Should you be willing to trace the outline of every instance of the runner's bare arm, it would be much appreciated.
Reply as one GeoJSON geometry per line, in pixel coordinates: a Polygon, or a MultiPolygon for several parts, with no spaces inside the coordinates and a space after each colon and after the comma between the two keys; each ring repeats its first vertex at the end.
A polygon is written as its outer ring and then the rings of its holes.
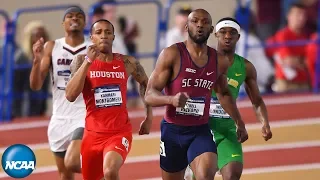
{"type": "Polygon", "coordinates": [[[66,99],[71,102],[75,101],[82,91],[84,86],[86,75],[88,70],[90,66],[90,63],[87,61],[85,61],[85,55],[79,55],[77,56],[76,56],[70,65],[71,77],[71,78],[67,84],[66,89],[66,99]]]}
{"type": "MultiPolygon", "coordinates": [[[[253,64],[247,60],[245,60],[246,68],[246,73],[247,75],[245,81],[245,89],[253,105],[254,110],[258,120],[262,123],[262,125],[269,129],[270,129],[270,124],[269,124],[267,108],[260,94],[260,93],[257,82],[257,73],[255,68],[253,64]]],[[[269,139],[273,136],[271,135],[273,134],[269,133],[266,138],[269,139]]]]}
{"type": "Polygon", "coordinates": [[[178,54],[176,50],[172,45],[171,47],[165,48],[160,54],[156,64],[155,68],[150,77],[148,83],[145,99],[147,103],[148,104],[152,106],[161,106],[168,105],[172,104],[173,96],[166,96],[162,94],[162,91],[167,84],[170,80],[173,69],[173,63],[178,54]]]}
{"type": "Polygon", "coordinates": [[[33,63],[29,79],[30,81],[30,88],[35,91],[40,90],[47,75],[51,66],[51,62],[52,52],[55,42],[53,41],[48,41],[44,46],[44,51],[42,59],[34,60],[33,63]]]}
{"type": "MultiPolygon", "coordinates": [[[[223,68],[219,69],[222,73],[217,80],[217,81],[214,86],[214,90],[220,103],[223,108],[232,118],[236,123],[238,125],[244,125],[244,122],[242,121],[240,113],[237,107],[236,102],[232,96],[231,92],[230,92],[227,80],[227,77],[226,72],[227,74],[229,60],[225,59],[224,60],[220,60],[219,63],[220,67],[222,67],[223,68]]],[[[227,58],[222,56],[218,58],[227,58]]]]}
{"type": "Polygon", "coordinates": [[[144,99],[148,82],[148,77],[143,67],[138,60],[131,56],[125,56],[124,61],[126,68],[131,68],[131,74],[135,80],[139,83],[139,93],[141,98],[145,105],[146,109],[146,114],[147,116],[152,115],[152,107],[146,104],[145,99],[144,99]]]}

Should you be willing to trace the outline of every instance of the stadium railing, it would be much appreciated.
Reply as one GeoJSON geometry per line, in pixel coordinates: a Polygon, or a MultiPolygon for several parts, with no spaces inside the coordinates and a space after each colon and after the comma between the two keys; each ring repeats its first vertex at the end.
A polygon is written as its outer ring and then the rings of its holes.
{"type": "MultiPolygon", "coordinates": [[[[3,49],[2,60],[0,68],[0,106],[0,122],[11,121],[12,117],[12,106],[13,100],[21,97],[14,94],[13,90],[14,72],[16,69],[31,68],[31,65],[16,65],[14,60],[15,48],[15,40],[17,29],[17,22],[19,18],[22,14],[29,13],[47,12],[52,11],[64,10],[71,6],[81,6],[77,4],[64,4],[66,5],[54,6],[47,6],[32,8],[27,8],[17,9],[11,21],[10,18],[6,12],[0,9],[0,15],[3,16],[6,21],[6,31],[4,39],[3,49]]],[[[155,0],[136,0],[134,1],[124,1],[114,3],[118,5],[146,4],[151,3],[156,5],[158,11],[157,14],[157,29],[155,43],[155,50],[149,53],[133,54],[137,59],[144,58],[153,57],[155,62],[160,50],[160,41],[161,33],[166,31],[166,22],[163,16],[163,9],[162,5],[159,1],[155,0]]],[[[89,12],[89,25],[91,20],[94,7],[102,4],[96,3],[91,6],[89,12]]],[[[50,92],[45,94],[41,95],[41,97],[34,97],[37,98],[46,98],[51,96],[50,92]]],[[[136,95],[136,93],[128,93],[128,96],[132,95],[136,95]]],[[[88,34],[88,30],[86,27],[85,33],[88,34]]]]}
{"type": "MultiPolygon", "coordinates": [[[[7,58],[7,53],[4,53],[8,51],[6,46],[2,45],[4,46],[1,46],[2,50],[2,54],[0,54],[2,56],[0,59],[1,59],[0,66],[0,118],[3,118],[2,117],[2,112],[3,114],[6,110],[6,104],[8,101],[6,97],[8,90],[6,87],[7,82],[6,78],[7,66],[8,61],[6,60],[7,58]]],[[[6,27],[4,28],[9,29],[8,25],[10,21],[10,18],[8,14],[5,10],[0,9],[0,14],[5,22],[6,27]]],[[[9,37],[5,35],[4,38],[4,44],[8,44],[9,40],[9,37]]],[[[1,122],[1,119],[0,120],[1,122]]]]}
{"type": "MultiPolygon", "coordinates": [[[[25,8],[17,9],[14,14],[12,20],[6,21],[6,29],[5,40],[3,46],[4,50],[3,61],[3,66],[5,69],[3,79],[6,81],[2,82],[3,86],[3,91],[1,95],[1,104],[0,117],[0,121],[10,121],[12,118],[12,104],[14,99],[20,97],[15,96],[13,89],[14,71],[18,69],[31,68],[31,65],[16,65],[15,62],[14,56],[16,48],[15,38],[16,38],[17,27],[17,23],[19,19],[22,14],[31,13],[47,12],[52,11],[64,10],[71,6],[80,6],[76,4],[64,4],[66,5],[52,6],[47,6],[31,8],[25,8]]],[[[47,98],[48,94],[47,94],[42,98],[47,98]]]]}

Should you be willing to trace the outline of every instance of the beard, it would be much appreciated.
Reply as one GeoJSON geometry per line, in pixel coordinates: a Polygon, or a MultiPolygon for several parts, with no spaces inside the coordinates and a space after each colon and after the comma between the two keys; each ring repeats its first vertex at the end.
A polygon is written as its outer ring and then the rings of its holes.
{"type": "Polygon", "coordinates": [[[204,36],[198,36],[194,34],[189,30],[188,29],[188,34],[189,36],[196,44],[201,45],[206,43],[210,35],[209,31],[208,33],[203,35],[204,36]]]}
{"type": "Polygon", "coordinates": [[[80,33],[82,31],[79,29],[71,29],[70,31],[73,33],[80,33]]]}

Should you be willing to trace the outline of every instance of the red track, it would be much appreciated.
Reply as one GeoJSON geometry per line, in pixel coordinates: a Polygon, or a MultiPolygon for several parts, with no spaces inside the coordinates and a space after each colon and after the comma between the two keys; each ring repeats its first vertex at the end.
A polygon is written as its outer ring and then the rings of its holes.
{"type": "MultiPolygon", "coordinates": [[[[245,169],[252,168],[261,168],[278,166],[297,165],[301,164],[320,163],[320,156],[318,155],[320,151],[320,146],[313,147],[306,147],[259,151],[247,152],[245,154],[245,169]]],[[[275,122],[283,120],[291,120],[320,117],[320,113],[319,109],[320,105],[320,101],[316,102],[297,103],[282,105],[276,105],[268,106],[269,117],[271,122],[275,122]]],[[[3,148],[15,143],[33,144],[40,143],[47,143],[47,127],[39,127],[37,128],[25,129],[2,131],[0,131],[0,146],[3,148]]],[[[128,180],[160,177],[161,176],[158,159],[157,161],[138,162],[125,164],[121,170],[121,180],[128,180]]],[[[25,179],[35,180],[39,179],[51,180],[55,180],[59,179],[56,171],[49,172],[33,174],[25,179]]],[[[245,122],[249,124],[253,123],[257,123],[255,116],[251,107],[249,108],[241,108],[241,113],[245,122]]],[[[152,131],[159,131],[159,123],[163,117],[157,116],[154,120],[152,131]]],[[[140,123],[142,119],[134,118],[132,121],[135,134],[138,131],[140,123]]],[[[277,134],[274,134],[274,139],[277,139],[277,134]]],[[[27,120],[31,122],[40,120],[27,120]]],[[[4,180],[11,179],[9,178],[1,178],[4,180]]],[[[77,176],[77,179],[81,179],[81,176],[77,176]]],[[[303,131],[307,131],[307,129],[300,129],[303,131]]],[[[14,123],[23,123],[21,121],[14,123]]]]}

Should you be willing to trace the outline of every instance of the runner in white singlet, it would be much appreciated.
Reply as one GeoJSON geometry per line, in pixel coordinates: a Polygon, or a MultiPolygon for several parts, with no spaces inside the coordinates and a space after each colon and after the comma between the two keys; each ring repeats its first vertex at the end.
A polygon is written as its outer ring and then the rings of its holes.
{"type": "Polygon", "coordinates": [[[84,101],[82,96],[79,96],[77,100],[71,103],[65,98],[65,88],[69,80],[70,72],[70,65],[75,56],[81,54],[86,54],[88,45],[83,32],[85,25],[85,14],[81,8],[77,7],[70,7],[65,12],[63,19],[63,25],[65,32],[65,37],[52,41],[48,41],[45,45],[43,39],[38,40],[33,46],[33,52],[35,57],[33,61],[33,65],[30,76],[30,87],[34,90],[40,89],[46,76],[50,70],[52,81],[52,91],[53,111],[48,130],[48,138],[51,150],[54,154],[61,180],[67,180],[74,179],[74,172],[79,173],[81,172],[80,161],[80,151],[84,127],[86,112],[84,101]]]}

